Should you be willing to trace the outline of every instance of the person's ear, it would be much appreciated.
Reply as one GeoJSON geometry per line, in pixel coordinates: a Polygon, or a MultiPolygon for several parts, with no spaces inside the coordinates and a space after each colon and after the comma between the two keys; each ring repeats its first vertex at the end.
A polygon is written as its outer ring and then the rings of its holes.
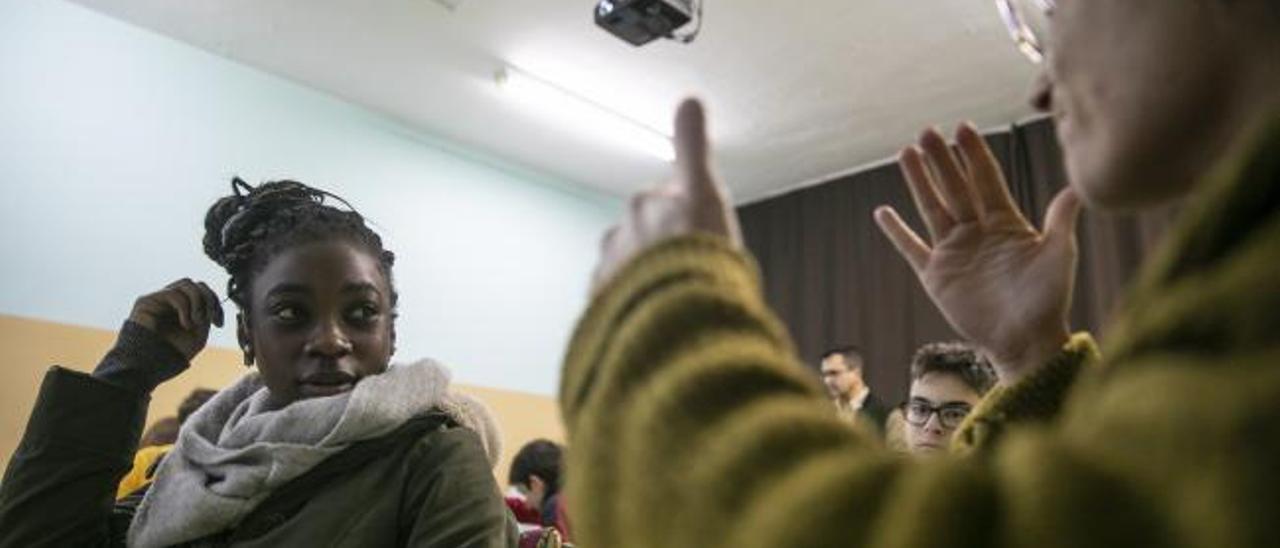
{"type": "Polygon", "coordinates": [[[541,495],[546,493],[546,483],[543,479],[536,475],[530,475],[529,480],[529,485],[531,494],[535,492],[541,495]]]}
{"type": "Polygon", "coordinates": [[[237,327],[237,339],[243,353],[245,366],[249,367],[253,365],[255,360],[255,355],[251,332],[248,323],[247,317],[242,313],[237,313],[236,321],[237,327]]]}

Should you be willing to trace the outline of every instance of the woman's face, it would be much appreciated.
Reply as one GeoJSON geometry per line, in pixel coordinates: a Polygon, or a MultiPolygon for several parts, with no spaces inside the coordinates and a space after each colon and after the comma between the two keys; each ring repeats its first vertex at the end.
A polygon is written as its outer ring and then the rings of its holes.
{"type": "Polygon", "coordinates": [[[1209,168],[1221,150],[1222,106],[1228,98],[1228,66],[1221,29],[1222,10],[1213,9],[1215,2],[1180,0],[1059,0],[1051,19],[1049,51],[1032,103],[1053,113],[1071,182],[1091,203],[1111,208],[1136,208],[1185,193],[1209,168]]]}
{"type": "Polygon", "coordinates": [[[299,399],[335,395],[351,390],[363,377],[385,372],[394,349],[395,332],[389,282],[380,270],[378,261],[366,251],[345,241],[327,241],[294,246],[279,252],[251,282],[246,338],[254,351],[256,362],[265,384],[278,403],[285,405],[299,399]]]}

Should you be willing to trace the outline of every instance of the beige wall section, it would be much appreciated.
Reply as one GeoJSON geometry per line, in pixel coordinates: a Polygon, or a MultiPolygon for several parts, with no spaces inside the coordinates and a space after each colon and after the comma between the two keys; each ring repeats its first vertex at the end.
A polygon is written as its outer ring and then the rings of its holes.
{"type": "MultiPolygon", "coordinates": [[[[0,467],[5,467],[20,439],[40,384],[47,369],[53,365],[90,372],[114,341],[115,333],[107,330],[88,328],[4,315],[0,315],[0,454],[0,467]]],[[[457,385],[458,390],[480,398],[493,410],[502,429],[504,449],[501,462],[494,471],[504,484],[509,458],[527,441],[541,437],[563,441],[563,430],[554,398],[503,390],[457,385]]],[[[176,413],[177,404],[195,387],[217,388],[230,384],[244,372],[239,352],[211,347],[203,352],[188,371],[158,388],[153,394],[148,421],[176,413]]]]}

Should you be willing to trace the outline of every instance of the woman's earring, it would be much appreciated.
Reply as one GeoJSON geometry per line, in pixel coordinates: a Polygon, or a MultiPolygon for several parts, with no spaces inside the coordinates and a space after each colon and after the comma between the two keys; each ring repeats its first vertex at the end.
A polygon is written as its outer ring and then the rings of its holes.
{"type": "Polygon", "coordinates": [[[244,345],[243,348],[243,353],[244,365],[247,367],[252,367],[254,363],[254,353],[250,345],[244,345]]]}

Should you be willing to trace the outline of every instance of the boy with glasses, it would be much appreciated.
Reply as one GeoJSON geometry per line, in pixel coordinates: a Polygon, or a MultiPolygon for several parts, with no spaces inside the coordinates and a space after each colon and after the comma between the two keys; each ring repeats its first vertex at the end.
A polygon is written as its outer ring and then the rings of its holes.
{"type": "Polygon", "coordinates": [[[908,400],[905,406],[906,444],[909,451],[916,454],[943,452],[949,450],[952,434],[995,382],[994,375],[986,359],[975,349],[963,343],[931,343],[920,348],[913,358],[911,366],[912,381],[908,400]]]}

